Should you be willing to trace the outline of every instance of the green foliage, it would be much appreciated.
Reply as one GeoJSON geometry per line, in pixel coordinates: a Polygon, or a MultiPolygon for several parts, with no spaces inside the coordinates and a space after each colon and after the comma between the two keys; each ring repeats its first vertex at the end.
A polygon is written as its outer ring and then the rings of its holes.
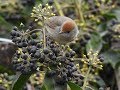
{"type": "Polygon", "coordinates": [[[71,90],[82,90],[82,88],[76,84],[72,83],[73,82],[68,82],[68,84],[71,90]]]}
{"type": "Polygon", "coordinates": [[[11,75],[15,74],[15,71],[7,67],[5,69],[5,66],[1,65],[0,66],[0,73],[4,73],[5,72],[11,75]]]}
{"type": "Polygon", "coordinates": [[[8,22],[1,16],[0,17],[0,25],[4,28],[9,32],[10,32],[13,26],[8,22]],[[6,28],[6,26],[7,26],[7,27],[6,28]]]}
{"type": "Polygon", "coordinates": [[[23,90],[23,86],[25,85],[29,78],[33,73],[33,72],[28,74],[24,75],[26,74],[17,73],[15,77],[16,77],[14,81],[13,82],[11,90],[23,90]]]}
{"type": "Polygon", "coordinates": [[[102,39],[99,34],[100,33],[93,33],[91,36],[91,38],[88,42],[86,46],[87,52],[87,53],[90,52],[91,49],[93,52],[97,52],[95,51],[99,52],[100,52],[100,51],[102,48],[102,42],[103,44],[102,39]]]}
{"type": "Polygon", "coordinates": [[[105,61],[103,62],[107,63],[110,63],[114,69],[117,69],[120,65],[120,52],[118,51],[111,50],[107,51],[105,53],[101,54],[103,57],[105,61]]]}
{"type": "MultiPolygon", "coordinates": [[[[23,34],[18,40],[21,40],[26,37],[31,39],[32,34],[39,36],[38,30],[41,32],[40,36],[41,38],[43,33],[44,40],[39,41],[44,46],[40,46],[40,53],[42,53],[44,48],[49,45],[44,43],[46,38],[44,31],[40,31],[44,28],[45,30],[44,23],[45,21],[55,14],[59,16],[60,15],[64,15],[73,19],[74,19],[80,31],[79,36],[75,42],[71,44],[71,49],[69,47],[62,47],[58,44],[56,44],[58,51],[57,51],[55,47],[55,53],[61,51],[60,55],[57,59],[53,60],[49,60],[45,63],[37,62],[34,66],[38,66],[36,71],[32,70],[27,74],[21,74],[20,71],[13,71],[12,66],[9,68],[5,66],[4,67],[1,59],[0,72],[1,74],[0,79],[0,86],[3,86],[3,88],[10,90],[8,85],[12,85],[11,86],[11,90],[23,90],[23,88],[29,80],[35,83],[29,85],[36,90],[58,90],[56,89],[63,90],[67,90],[67,83],[69,86],[70,90],[85,90],[92,89],[97,90],[106,89],[104,88],[114,90],[120,89],[119,85],[120,79],[119,81],[120,55],[120,50],[119,46],[120,42],[120,33],[119,29],[120,23],[120,5],[119,7],[120,1],[118,0],[11,0],[13,1],[7,0],[0,0],[0,36],[3,37],[10,38],[10,33],[12,29],[13,25],[20,26],[20,22],[24,23],[25,29],[18,28],[19,35],[15,32],[16,36],[23,34]],[[53,69],[61,72],[57,72],[59,79],[56,80],[57,75],[54,77],[48,77],[41,74],[46,74],[46,69],[49,70],[53,69]],[[59,62],[59,60],[63,55],[69,56],[71,50],[75,50],[74,51],[75,57],[71,57],[66,59],[62,58],[64,61],[59,62]],[[2,81],[7,82],[3,73],[7,73],[9,78],[12,78],[9,84],[1,84],[2,81]],[[103,68],[103,71],[108,71],[101,74],[99,74],[99,65],[102,70],[102,66],[106,66],[107,64],[111,64],[112,68],[108,66],[109,70],[107,68],[103,68]],[[39,80],[38,76],[32,75],[42,69],[42,73],[40,73],[42,78],[45,80],[39,80]],[[72,70],[69,66],[77,67],[77,70],[81,73],[72,73],[72,75],[70,71],[75,70],[73,67],[72,70]],[[58,85],[57,81],[62,81],[70,79],[63,85],[58,85]],[[30,80],[30,77],[34,77],[35,79],[34,81],[30,80]],[[65,79],[69,76],[69,74],[74,77],[65,79]],[[113,80],[112,84],[106,83],[113,80]],[[68,65],[70,61],[75,63],[68,65]],[[65,71],[66,68],[70,69],[69,71],[65,71]],[[105,77],[110,76],[109,80],[105,77]],[[93,51],[91,55],[89,55],[91,51],[93,51]],[[61,80],[63,74],[64,79],[61,80]],[[69,73],[67,76],[65,72],[69,73]],[[114,71],[116,73],[110,73],[114,71]],[[78,76],[80,78],[74,78],[78,76]],[[112,79],[116,77],[116,80],[112,79]],[[115,45],[117,42],[117,46],[115,45]],[[57,66],[55,66],[57,62],[57,66]],[[39,84],[39,82],[43,84],[39,84]],[[36,87],[39,86],[40,88],[36,87]],[[58,66],[63,66],[61,67],[58,66]]],[[[23,56],[18,56],[17,59],[19,64],[24,66],[23,62],[21,58],[23,56]]],[[[0,46],[0,56],[2,52],[10,53],[9,50],[5,51],[3,46],[0,46]]],[[[12,55],[4,54],[7,55],[14,60],[16,60],[16,56],[12,57],[12,55]]],[[[26,49],[22,47],[23,48],[16,51],[22,51],[26,49]]],[[[11,60],[9,65],[13,65],[12,60],[11,60]]],[[[41,61],[47,58],[42,57],[41,61]]],[[[5,41],[1,40],[0,44],[5,41]]],[[[19,68],[22,72],[24,70],[20,68],[19,68]]],[[[16,69],[19,67],[16,65],[16,69]]],[[[28,59],[31,60],[31,58],[28,59]]],[[[32,45],[35,46],[37,45],[32,45]]],[[[48,50],[51,51],[53,50],[48,50]]]]}
{"type": "Polygon", "coordinates": [[[45,76],[44,81],[42,86],[42,90],[45,90],[43,89],[48,90],[55,90],[55,83],[53,77],[49,77],[45,76]]]}

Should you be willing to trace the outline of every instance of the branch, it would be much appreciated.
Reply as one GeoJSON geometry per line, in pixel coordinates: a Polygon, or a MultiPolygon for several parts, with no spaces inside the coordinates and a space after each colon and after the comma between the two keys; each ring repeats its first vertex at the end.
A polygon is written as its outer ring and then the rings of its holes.
{"type": "Polygon", "coordinates": [[[60,5],[57,0],[54,0],[55,6],[60,16],[64,16],[64,14],[60,6],[60,5]]]}
{"type": "Polygon", "coordinates": [[[82,4],[82,0],[74,0],[75,2],[76,7],[78,11],[79,19],[83,22],[81,23],[85,23],[85,21],[83,17],[83,14],[81,8],[82,4]]]}

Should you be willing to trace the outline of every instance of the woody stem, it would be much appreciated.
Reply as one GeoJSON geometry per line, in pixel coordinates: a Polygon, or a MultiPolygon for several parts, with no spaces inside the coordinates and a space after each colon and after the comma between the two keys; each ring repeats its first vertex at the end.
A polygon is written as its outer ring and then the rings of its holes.
{"type": "Polygon", "coordinates": [[[43,30],[43,40],[44,50],[46,47],[46,36],[45,27],[43,30]]]}

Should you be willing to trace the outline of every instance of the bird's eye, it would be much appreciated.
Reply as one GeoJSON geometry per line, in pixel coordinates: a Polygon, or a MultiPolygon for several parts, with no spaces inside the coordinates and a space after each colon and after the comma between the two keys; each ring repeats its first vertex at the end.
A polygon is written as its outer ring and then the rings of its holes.
{"type": "Polygon", "coordinates": [[[68,33],[70,33],[70,31],[65,32],[68,33]]]}

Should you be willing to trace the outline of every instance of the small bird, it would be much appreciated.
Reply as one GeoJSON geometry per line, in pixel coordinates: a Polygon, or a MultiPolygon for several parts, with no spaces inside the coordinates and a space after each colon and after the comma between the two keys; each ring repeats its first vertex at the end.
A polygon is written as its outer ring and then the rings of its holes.
{"type": "Polygon", "coordinates": [[[60,44],[66,44],[72,41],[77,37],[78,33],[79,33],[78,28],[75,22],[70,18],[63,16],[55,16],[51,17],[47,22],[46,20],[46,25],[48,33],[48,36],[49,34],[51,38],[60,44]]]}

